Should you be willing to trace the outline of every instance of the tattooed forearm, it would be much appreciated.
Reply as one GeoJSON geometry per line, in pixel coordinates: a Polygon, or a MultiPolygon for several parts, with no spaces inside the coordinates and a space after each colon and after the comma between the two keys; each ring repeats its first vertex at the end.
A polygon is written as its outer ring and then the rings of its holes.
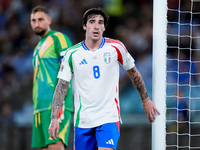
{"type": "Polygon", "coordinates": [[[59,111],[61,106],[62,105],[66,94],[69,86],[69,82],[65,81],[66,80],[59,79],[58,83],[56,87],[55,93],[54,93],[52,106],[51,119],[56,119],[58,116],[59,111]]]}
{"type": "Polygon", "coordinates": [[[144,82],[140,73],[137,69],[135,65],[132,69],[128,70],[127,71],[127,72],[129,75],[133,83],[137,89],[140,95],[142,100],[146,99],[147,97],[148,99],[148,96],[146,88],[144,82]]]}

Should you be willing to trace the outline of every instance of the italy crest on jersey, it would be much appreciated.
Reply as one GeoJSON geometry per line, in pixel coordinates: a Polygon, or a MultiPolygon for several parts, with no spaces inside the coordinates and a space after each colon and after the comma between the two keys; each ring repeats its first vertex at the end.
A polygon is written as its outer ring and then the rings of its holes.
{"type": "Polygon", "coordinates": [[[110,52],[106,52],[105,54],[104,52],[104,59],[105,63],[109,64],[111,60],[111,56],[110,52]]]}

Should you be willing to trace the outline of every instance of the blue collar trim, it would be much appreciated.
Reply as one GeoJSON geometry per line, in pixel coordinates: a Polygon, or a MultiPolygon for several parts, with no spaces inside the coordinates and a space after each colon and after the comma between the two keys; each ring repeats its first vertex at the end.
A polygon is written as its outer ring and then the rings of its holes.
{"type": "MultiPolygon", "coordinates": [[[[86,46],[84,42],[85,41],[84,39],[81,43],[82,46],[85,50],[90,51],[88,47],[86,46]]],[[[102,38],[102,41],[99,47],[97,48],[99,49],[103,47],[105,43],[105,38],[102,38]]]]}

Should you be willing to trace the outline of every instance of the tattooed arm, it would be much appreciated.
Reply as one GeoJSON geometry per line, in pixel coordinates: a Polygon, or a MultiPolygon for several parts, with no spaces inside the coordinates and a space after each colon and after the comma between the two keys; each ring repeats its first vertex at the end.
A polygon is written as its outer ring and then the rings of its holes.
{"type": "Polygon", "coordinates": [[[59,130],[59,126],[58,119],[57,119],[60,108],[63,103],[64,99],[64,97],[65,97],[68,90],[69,84],[70,83],[64,80],[60,79],[59,79],[53,98],[52,108],[51,115],[51,122],[49,128],[49,136],[55,140],[56,140],[56,138],[54,134],[56,130],[56,136],[58,136],[59,130]]]}
{"type": "Polygon", "coordinates": [[[146,88],[144,82],[140,73],[137,69],[135,65],[134,67],[129,70],[127,70],[127,72],[129,75],[133,83],[137,89],[139,93],[142,100],[144,110],[147,115],[147,116],[149,120],[149,122],[153,122],[155,119],[155,111],[159,114],[160,114],[158,110],[155,107],[153,102],[149,99],[146,88]]]}
{"type": "Polygon", "coordinates": [[[135,66],[131,69],[129,70],[127,70],[127,71],[133,83],[137,89],[140,95],[142,100],[144,100],[148,98],[148,96],[146,88],[144,82],[140,73],[135,66]]]}
{"type": "Polygon", "coordinates": [[[55,93],[54,93],[52,106],[51,119],[57,119],[60,108],[63,103],[65,96],[66,92],[67,93],[69,85],[69,82],[65,81],[66,80],[59,79],[58,83],[56,87],[55,93]]]}

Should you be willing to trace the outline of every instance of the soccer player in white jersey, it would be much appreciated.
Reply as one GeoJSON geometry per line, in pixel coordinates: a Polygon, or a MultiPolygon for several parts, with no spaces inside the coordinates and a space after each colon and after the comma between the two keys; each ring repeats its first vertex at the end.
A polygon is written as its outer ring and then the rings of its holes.
{"type": "Polygon", "coordinates": [[[137,89],[141,97],[144,109],[150,122],[153,122],[155,118],[155,113],[159,114],[159,111],[155,107],[152,101],[149,99],[145,85],[141,75],[134,64],[134,60],[128,52],[122,42],[108,38],[104,38],[103,36],[108,20],[108,16],[99,8],[91,8],[84,13],[83,18],[83,29],[86,31],[85,36],[85,40],[71,47],[65,55],[58,75],[59,80],[54,94],[52,108],[51,119],[51,123],[49,127],[49,135],[54,139],[56,138],[54,133],[58,134],[59,126],[57,118],[60,107],[62,104],[66,93],[68,89],[69,80],[73,79],[74,97],[75,112],[74,117],[74,128],[75,132],[74,145],[75,150],[116,150],[120,133],[119,129],[120,119],[120,111],[118,91],[119,73],[119,64],[122,65],[129,75],[133,83],[137,89]]]}

